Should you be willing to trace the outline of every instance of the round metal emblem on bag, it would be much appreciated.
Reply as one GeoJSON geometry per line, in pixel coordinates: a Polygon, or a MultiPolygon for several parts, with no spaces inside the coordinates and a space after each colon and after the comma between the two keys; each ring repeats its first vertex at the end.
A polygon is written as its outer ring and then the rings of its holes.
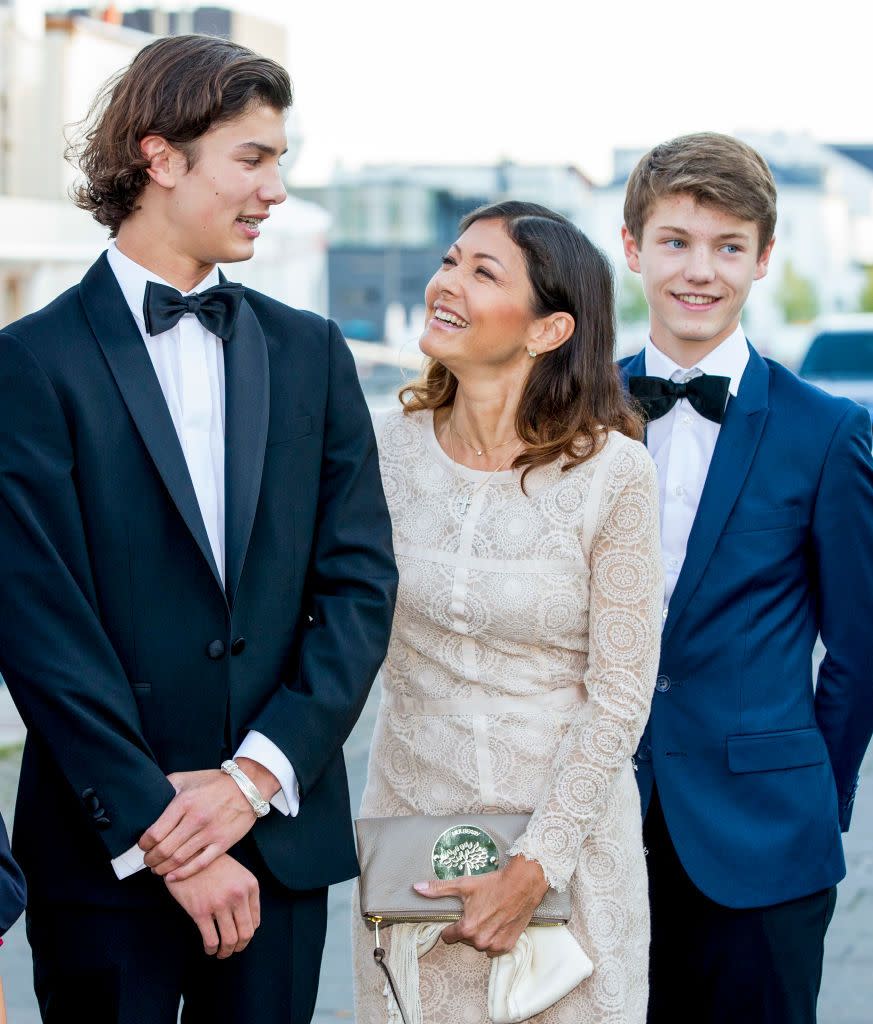
{"type": "Polygon", "coordinates": [[[434,845],[432,853],[432,861],[434,872],[439,879],[448,880],[460,877],[484,874],[499,869],[499,852],[495,841],[487,832],[475,825],[460,825],[450,828],[441,834],[434,845]]]}

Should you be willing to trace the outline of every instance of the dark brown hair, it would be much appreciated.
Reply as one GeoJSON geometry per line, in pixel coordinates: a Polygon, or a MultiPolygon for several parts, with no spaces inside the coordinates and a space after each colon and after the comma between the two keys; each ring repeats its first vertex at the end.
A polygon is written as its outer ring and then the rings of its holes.
{"type": "MultiPolygon", "coordinates": [[[[601,449],[610,428],[639,440],[643,435],[642,421],[626,399],[614,360],[615,332],[612,271],[608,260],[571,221],[538,204],[509,201],[478,208],[465,217],[458,228],[461,234],[479,220],[498,220],[523,254],[533,295],[533,315],[538,318],[563,311],[572,315],[576,324],[572,336],[562,345],[535,358],[516,411],[515,431],[526,446],[513,462],[513,468],[523,468],[522,487],[528,471],[565,456],[564,471],[585,461],[601,449]]],[[[445,365],[430,358],[421,378],[404,387],[399,394],[405,411],[436,410],[453,405],[458,381],[445,365]]]]}
{"type": "Polygon", "coordinates": [[[689,194],[701,205],[714,207],[756,224],[759,232],[759,257],[773,237],[776,221],[776,187],[771,171],[762,156],[746,143],[729,136],[708,132],[682,136],[656,146],[639,161],[628,179],[624,208],[624,223],[633,238],[640,245],[645,224],[656,201],[665,196],[689,194]]]}
{"type": "Polygon", "coordinates": [[[253,104],[264,104],[282,112],[292,104],[292,88],[287,72],[278,64],[226,39],[202,35],[183,35],[159,39],[142,49],[128,66],[104,84],[66,153],[86,177],[72,189],[77,206],[89,211],[98,222],[108,227],[114,238],[123,220],[137,209],[137,201],[149,180],[146,169],[149,165],[140,148],[140,141],[149,134],[159,135],[184,154],[190,168],[197,160],[197,140],[214,126],[245,113],[253,104]]]}

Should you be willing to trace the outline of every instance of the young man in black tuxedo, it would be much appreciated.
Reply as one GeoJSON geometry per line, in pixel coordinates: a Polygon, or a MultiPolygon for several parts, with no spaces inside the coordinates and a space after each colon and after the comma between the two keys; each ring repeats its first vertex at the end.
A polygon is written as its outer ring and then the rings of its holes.
{"type": "Polygon", "coordinates": [[[387,647],[397,580],[373,434],[349,351],[334,324],[225,281],[215,264],[249,259],[271,208],[286,198],[277,164],[285,147],[284,114],[292,100],[288,76],[278,65],[223,39],[189,36],[159,40],[142,50],[96,106],[79,160],[86,179],[77,198],[116,239],[77,286],[0,335],[0,667],[28,727],[16,818],[15,848],[29,885],[28,932],[34,953],[35,986],[45,1022],[68,1021],[86,1010],[91,1021],[175,1023],[180,1000],[186,1022],[305,1022],[312,1018],[325,926],[327,885],[357,873],[342,750],[387,647]]]}

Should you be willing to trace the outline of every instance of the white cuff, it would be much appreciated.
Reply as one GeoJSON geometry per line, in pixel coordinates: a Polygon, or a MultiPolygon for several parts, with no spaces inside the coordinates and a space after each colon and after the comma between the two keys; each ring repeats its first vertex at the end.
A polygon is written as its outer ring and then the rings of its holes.
{"type": "Polygon", "coordinates": [[[112,860],[111,864],[116,875],[119,880],[126,878],[145,868],[144,860],[145,852],[135,844],[129,849],[112,860]]]}
{"type": "Polygon", "coordinates": [[[280,783],[280,789],[270,800],[271,806],[284,815],[296,816],[299,810],[299,787],[295,771],[285,755],[277,745],[262,733],[252,730],[246,735],[233,758],[245,757],[257,762],[270,771],[280,783]]]}

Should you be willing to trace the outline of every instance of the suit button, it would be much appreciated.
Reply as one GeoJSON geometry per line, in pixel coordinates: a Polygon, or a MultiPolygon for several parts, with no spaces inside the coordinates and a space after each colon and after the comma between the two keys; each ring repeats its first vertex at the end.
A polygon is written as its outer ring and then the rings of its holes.
{"type": "Polygon", "coordinates": [[[98,811],[101,807],[99,798],[93,788],[89,787],[82,792],[83,803],[88,811],[93,814],[98,811]]]}
{"type": "Polygon", "coordinates": [[[231,645],[231,655],[236,656],[242,654],[246,646],[246,641],[244,637],[239,637],[234,639],[231,645]]]}
{"type": "Polygon", "coordinates": [[[218,660],[224,657],[226,648],[224,642],[220,640],[214,640],[207,645],[206,652],[209,658],[213,660],[218,660]]]}
{"type": "Polygon", "coordinates": [[[666,675],[658,675],[656,682],[656,690],[659,692],[667,692],[671,687],[671,679],[666,675]]]}
{"type": "Polygon", "coordinates": [[[636,756],[638,761],[643,762],[647,762],[651,760],[651,748],[646,744],[642,744],[639,748],[636,756]]]}
{"type": "Polygon", "coordinates": [[[95,824],[97,828],[101,830],[105,830],[111,826],[111,820],[104,815],[95,819],[95,824]]]}

